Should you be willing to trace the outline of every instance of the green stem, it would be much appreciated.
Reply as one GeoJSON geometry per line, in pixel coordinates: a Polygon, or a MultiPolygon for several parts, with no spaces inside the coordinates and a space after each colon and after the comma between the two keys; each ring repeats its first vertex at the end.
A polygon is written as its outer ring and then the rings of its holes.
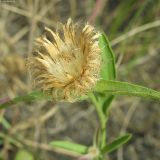
{"type": "Polygon", "coordinates": [[[106,126],[107,120],[105,117],[105,119],[101,124],[101,131],[102,129],[101,133],[102,131],[101,136],[101,150],[105,145],[106,147],[106,126]]]}
{"type": "Polygon", "coordinates": [[[101,133],[100,131],[101,136],[100,134],[101,141],[101,144],[99,149],[101,150],[106,144],[106,123],[108,118],[106,116],[103,112],[102,107],[101,107],[93,93],[90,93],[89,95],[91,99],[95,106],[95,108],[97,112],[100,122],[101,128],[101,133]]]}

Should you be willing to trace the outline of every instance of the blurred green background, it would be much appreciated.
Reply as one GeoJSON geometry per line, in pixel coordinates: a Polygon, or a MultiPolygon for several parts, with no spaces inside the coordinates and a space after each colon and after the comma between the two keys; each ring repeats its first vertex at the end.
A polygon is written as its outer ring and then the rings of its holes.
{"type": "MultiPolygon", "coordinates": [[[[34,39],[42,33],[45,26],[56,29],[59,22],[66,22],[70,16],[74,21],[78,21],[86,23],[88,21],[100,31],[104,31],[108,36],[115,54],[117,71],[117,79],[131,82],[150,87],[160,91],[160,0],[10,0],[10,2],[6,0],[1,0],[0,3],[0,104],[10,98],[24,94],[32,90],[30,79],[25,66],[26,57],[31,53],[34,39]]],[[[0,160],[67,160],[76,159],[73,155],[67,156],[57,152],[47,144],[51,141],[57,139],[64,139],[68,140],[72,139],[77,142],[88,145],[92,145],[92,138],[96,127],[99,125],[96,113],[90,102],[86,101],[73,103],[60,103],[41,101],[33,103],[24,103],[18,104],[13,107],[0,111],[0,160]]],[[[115,152],[109,155],[109,159],[120,160],[160,160],[160,106],[157,102],[131,97],[117,97],[113,104],[107,130],[108,142],[121,133],[125,132],[129,132],[133,134],[132,140],[126,145],[115,152]]]]}

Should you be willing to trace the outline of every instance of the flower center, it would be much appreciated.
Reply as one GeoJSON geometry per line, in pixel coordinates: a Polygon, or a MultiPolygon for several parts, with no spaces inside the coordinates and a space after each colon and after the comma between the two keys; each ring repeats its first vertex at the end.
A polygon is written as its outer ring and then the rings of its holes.
{"type": "Polygon", "coordinates": [[[63,84],[63,86],[68,86],[66,85],[70,84],[76,80],[80,77],[82,76],[83,72],[83,68],[85,60],[84,54],[82,52],[79,48],[74,48],[69,45],[65,44],[63,45],[65,45],[60,52],[60,54],[58,55],[56,55],[55,59],[50,63],[50,67],[48,67],[48,69],[49,73],[53,75],[56,80],[57,81],[63,84]]]}

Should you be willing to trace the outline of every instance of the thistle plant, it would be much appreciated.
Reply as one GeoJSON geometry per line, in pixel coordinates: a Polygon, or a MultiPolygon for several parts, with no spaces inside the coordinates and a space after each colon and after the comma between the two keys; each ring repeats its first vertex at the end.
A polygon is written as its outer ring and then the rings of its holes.
{"type": "Polygon", "coordinates": [[[141,86],[125,82],[116,81],[116,71],[114,54],[110,46],[109,41],[105,34],[97,32],[95,28],[88,24],[82,26],[78,24],[74,24],[70,18],[66,24],[62,24],[60,28],[55,32],[48,28],[45,28],[45,32],[41,37],[36,39],[35,45],[32,54],[27,61],[27,65],[31,74],[34,85],[37,89],[29,94],[12,99],[5,102],[0,105],[0,109],[7,107],[22,101],[32,101],[44,99],[54,101],[67,101],[72,102],[79,100],[88,99],[93,103],[97,112],[99,119],[100,127],[95,128],[95,134],[93,138],[93,142],[91,146],[87,146],[73,142],[60,140],[49,143],[52,147],[61,149],[70,152],[77,153],[79,160],[105,160],[107,154],[113,151],[125,143],[131,138],[131,134],[125,134],[118,137],[109,144],[106,138],[106,128],[109,115],[109,111],[111,104],[115,97],[115,95],[127,95],[154,99],[160,102],[160,92],[141,86]]]}
{"type": "Polygon", "coordinates": [[[61,100],[74,101],[80,96],[85,94],[89,90],[94,87],[99,77],[100,65],[100,50],[98,46],[98,39],[99,35],[92,26],[88,25],[88,24],[83,27],[77,24],[73,24],[72,20],[68,19],[67,23],[63,25],[59,28],[57,32],[53,32],[50,28],[45,28],[45,34],[41,37],[36,39],[36,43],[33,52],[32,56],[28,60],[28,65],[32,75],[34,82],[35,86],[37,86],[42,89],[42,91],[46,92],[51,95],[52,95],[53,99],[57,100],[61,100]]]}

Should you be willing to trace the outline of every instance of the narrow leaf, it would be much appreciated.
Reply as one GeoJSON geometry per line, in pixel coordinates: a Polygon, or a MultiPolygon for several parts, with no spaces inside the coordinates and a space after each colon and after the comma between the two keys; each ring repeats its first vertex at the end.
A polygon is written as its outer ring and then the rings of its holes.
{"type": "Polygon", "coordinates": [[[103,105],[102,109],[103,107],[103,111],[105,114],[109,114],[108,113],[110,106],[111,102],[113,101],[114,97],[113,95],[106,95],[106,98],[104,102],[103,101],[103,105]]]}
{"type": "Polygon", "coordinates": [[[104,33],[102,33],[99,39],[99,46],[102,52],[101,51],[102,62],[101,77],[104,79],[109,80],[113,80],[117,77],[116,76],[115,61],[113,52],[110,46],[109,41],[107,37],[104,33]]]}
{"type": "Polygon", "coordinates": [[[121,136],[113,141],[112,143],[108,144],[102,149],[102,153],[104,154],[105,153],[109,153],[115,150],[121,146],[122,145],[126,143],[131,139],[132,135],[131,134],[127,134],[122,136],[121,136]]]}
{"type": "Polygon", "coordinates": [[[0,138],[0,146],[4,145],[3,144],[3,142],[0,138]]]}
{"type": "Polygon", "coordinates": [[[0,125],[1,123],[3,127],[4,125],[4,128],[8,130],[9,129],[11,128],[11,124],[7,121],[3,115],[1,116],[0,114],[0,125]]]}
{"type": "Polygon", "coordinates": [[[160,101],[160,92],[154,90],[149,88],[138,85],[133,84],[125,82],[116,81],[106,80],[100,80],[97,84],[95,88],[96,93],[97,92],[104,93],[108,93],[114,95],[124,95],[135,96],[140,97],[153,99],[158,100],[160,101]]]}
{"type": "MultiPolygon", "coordinates": [[[[101,74],[101,78],[105,79],[106,80],[115,80],[116,76],[116,72],[115,61],[114,54],[112,50],[108,39],[106,35],[104,34],[106,33],[102,33],[99,39],[99,46],[101,50],[102,62],[101,74]]],[[[102,106],[103,113],[106,114],[108,111],[109,107],[111,103],[114,98],[114,96],[113,95],[105,94],[107,93],[99,95],[98,96],[98,100],[100,104],[100,106],[102,106]]]]}
{"type": "Polygon", "coordinates": [[[12,99],[8,99],[2,103],[0,105],[0,109],[2,109],[16,104],[20,102],[31,102],[35,100],[40,100],[45,99],[50,100],[51,98],[51,97],[39,91],[35,91],[33,92],[32,92],[26,95],[22,96],[18,96],[12,99]]]}
{"type": "Polygon", "coordinates": [[[70,151],[77,152],[75,153],[83,154],[87,153],[88,147],[80,144],[72,143],[74,142],[62,141],[54,141],[50,143],[50,145],[56,148],[59,148],[64,149],[70,151]]]}

